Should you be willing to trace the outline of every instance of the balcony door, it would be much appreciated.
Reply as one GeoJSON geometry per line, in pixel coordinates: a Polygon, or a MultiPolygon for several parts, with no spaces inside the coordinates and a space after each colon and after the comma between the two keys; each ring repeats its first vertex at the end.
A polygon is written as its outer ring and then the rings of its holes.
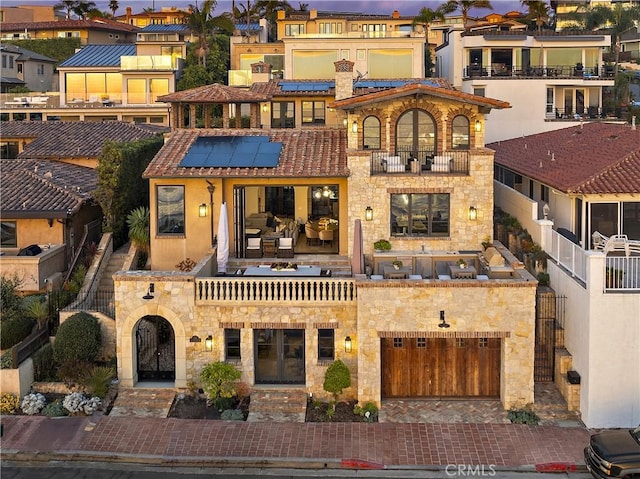
{"type": "Polygon", "coordinates": [[[305,364],[304,351],[305,341],[303,329],[255,329],[254,334],[255,368],[255,384],[305,384],[305,364]]]}

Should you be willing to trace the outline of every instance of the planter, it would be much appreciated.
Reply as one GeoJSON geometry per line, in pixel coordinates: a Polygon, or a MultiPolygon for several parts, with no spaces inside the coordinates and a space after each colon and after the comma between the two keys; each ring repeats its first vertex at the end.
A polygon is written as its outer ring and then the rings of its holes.
{"type": "Polygon", "coordinates": [[[393,265],[393,267],[395,270],[399,270],[400,268],[401,267],[397,265],[393,265]]]}

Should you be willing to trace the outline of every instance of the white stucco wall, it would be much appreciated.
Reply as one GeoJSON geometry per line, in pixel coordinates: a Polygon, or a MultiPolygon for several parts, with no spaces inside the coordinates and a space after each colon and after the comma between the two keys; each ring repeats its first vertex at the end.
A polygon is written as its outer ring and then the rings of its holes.
{"type": "Polygon", "coordinates": [[[604,254],[589,252],[587,264],[587,276],[589,282],[586,288],[575,281],[550,261],[548,267],[553,289],[560,295],[566,295],[565,330],[565,344],[573,359],[573,368],[581,375],[580,408],[583,422],[590,428],[631,427],[640,424],[640,294],[604,294],[602,290],[604,282],[604,254]]]}

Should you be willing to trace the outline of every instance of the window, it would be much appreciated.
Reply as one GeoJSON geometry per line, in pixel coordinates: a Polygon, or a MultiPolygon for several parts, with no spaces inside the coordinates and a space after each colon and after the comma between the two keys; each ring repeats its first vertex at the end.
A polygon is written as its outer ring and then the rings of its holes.
{"type": "Polygon", "coordinates": [[[325,101],[302,101],[302,125],[316,124],[325,125],[325,101]]]}
{"type": "Polygon", "coordinates": [[[14,57],[12,56],[10,56],[8,57],[9,61],[9,69],[13,69],[14,67],[14,57]]]}
{"type": "Polygon", "coordinates": [[[473,90],[474,95],[483,97],[487,94],[486,93],[485,87],[474,87],[474,92],[473,90]]]}
{"type": "Polygon", "coordinates": [[[7,68],[7,55],[2,54],[2,68],[7,68]]]}
{"type": "Polygon", "coordinates": [[[469,149],[470,143],[469,139],[470,133],[470,123],[468,118],[464,116],[460,115],[454,118],[452,124],[452,149],[469,149]]]}
{"type": "Polygon", "coordinates": [[[285,25],[285,35],[287,36],[291,36],[300,35],[305,33],[305,25],[303,24],[287,24],[289,25],[285,25]]]}
{"type": "Polygon", "coordinates": [[[363,148],[368,149],[381,149],[381,143],[380,138],[381,134],[380,129],[380,122],[378,118],[374,116],[369,116],[364,119],[363,126],[363,148]]]}
{"type": "Polygon", "coordinates": [[[403,339],[401,338],[393,338],[393,347],[396,348],[402,348],[403,346],[403,339]]]}
{"type": "Polygon", "coordinates": [[[295,109],[294,102],[273,102],[271,110],[272,112],[272,117],[271,124],[272,128],[295,128],[295,109]]]}
{"type": "Polygon", "coordinates": [[[163,235],[178,234],[183,235],[185,231],[184,225],[185,221],[185,213],[184,186],[157,186],[157,233],[163,235]]]}
{"type": "Polygon", "coordinates": [[[436,125],[434,119],[427,112],[417,109],[413,109],[402,114],[398,120],[396,127],[396,147],[399,152],[408,152],[415,153],[418,158],[435,154],[436,136],[436,125]]]}
{"type": "Polygon", "coordinates": [[[43,76],[44,74],[44,65],[42,64],[38,64],[37,67],[37,75],[39,76],[43,76]]]}
{"type": "Polygon", "coordinates": [[[427,347],[427,343],[426,338],[417,338],[417,348],[422,349],[426,348],[427,347]]]}
{"type": "Polygon", "coordinates": [[[16,232],[17,230],[15,221],[2,221],[0,224],[0,247],[17,247],[17,236],[16,232]]]}
{"type": "Polygon", "coordinates": [[[240,329],[225,329],[225,360],[241,360],[240,335],[240,329]]]}
{"type": "Polygon", "coordinates": [[[418,193],[414,194],[391,194],[391,236],[445,237],[449,235],[450,227],[449,223],[450,217],[450,195],[437,193],[418,193]]]}
{"type": "Polygon", "coordinates": [[[17,72],[18,74],[22,74],[23,72],[23,65],[24,64],[21,63],[17,64],[17,72]]]}
{"type": "Polygon", "coordinates": [[[334,360],[335,356],[335,330],[331,329],[318,329],[318,360],[334,360]]]}
{"type": "Polygon", "coordinates": [[[322,34],[333,34],[338,33],[336,34],[342,33],[342,24],[340,23],[326,22],[328,23],[319,23],[319,33],[322,34]]]}

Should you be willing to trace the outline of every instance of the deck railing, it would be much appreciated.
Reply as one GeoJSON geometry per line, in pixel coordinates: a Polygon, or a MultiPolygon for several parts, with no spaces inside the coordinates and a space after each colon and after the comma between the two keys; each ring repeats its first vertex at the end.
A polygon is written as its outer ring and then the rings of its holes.
{"type": "Polygon", "coordinates": [[[356,287],[353,279],[317,278],[244,278],[221,277],[196,279],[196,304],[240,302],[280,303],[284,302],[293,303],[350,303],[356,301],[356,287]]]}
{"type": "Polygon", "coordinates": [[[605,291],[610,292],[640,292],[640,256],[607,256],[605,263],[605,291]]]}
{"type": "Polygon", "coordinates": [[[432,150],[416,150],[406,147],[398,147],[394,153],[383,151],[371,151],[370,170],[372,175],[377,174],[389,175],[396,174],[416,174],[420,175],[445,174],[469,175],[469,150],[451,150],[443,152],[436,152],[432,150]]]}
{"type": "Polygon", "coordinates": [[[573,276],[584,282],[587,282],[587,263],[586,252],[581,246],[574,243],[560,234],[556,231],[549,228],[547,233],[550,235],[546,240],[547,247],[546,251],[552,259],[565,268],[573,276]]]}

